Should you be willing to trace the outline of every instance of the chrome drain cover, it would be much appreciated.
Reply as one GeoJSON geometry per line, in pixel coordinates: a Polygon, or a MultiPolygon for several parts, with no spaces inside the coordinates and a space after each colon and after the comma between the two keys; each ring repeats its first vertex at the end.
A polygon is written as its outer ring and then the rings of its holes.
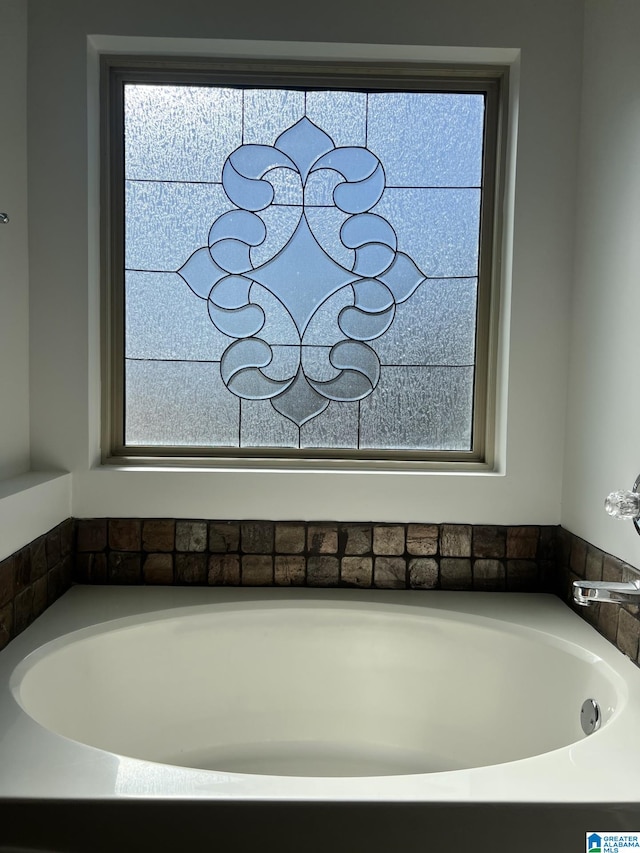
{"type": "Polygon", "coordinates": [[[586,735],[590,735],[599,729],[601,722],[601,713],[598,703],[593,699],[586,699],[581,707],[580,718],[582,729],[586,735]]]}

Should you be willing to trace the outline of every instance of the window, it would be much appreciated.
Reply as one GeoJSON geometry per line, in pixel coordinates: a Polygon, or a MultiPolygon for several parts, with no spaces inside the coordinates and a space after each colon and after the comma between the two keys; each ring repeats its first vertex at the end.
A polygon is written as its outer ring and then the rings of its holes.
{"type": "Polygon", "coordinates": [[[461,70],[444,74],[414,66],[379,67],[233,63],[127,63],[126,67],[105,59],[105,194],[108,198],[106,286],[109,325],[105,406],[110,416],[104,439],[107,456],[398,460],[447,462],[486,461],[490,430],[492,262],[502,75],[461,70]]]}

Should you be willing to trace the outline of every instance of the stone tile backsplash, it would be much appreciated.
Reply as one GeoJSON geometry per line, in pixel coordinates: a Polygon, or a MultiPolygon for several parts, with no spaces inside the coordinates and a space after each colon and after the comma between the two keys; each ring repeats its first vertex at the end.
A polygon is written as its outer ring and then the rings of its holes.
{"type": "Polygon", "coordinates": [[[239,521],[192,519],[69,519],[0,563],[0,649],[22,631],[74,582],[78,583],[344,587],[394,589],[554,592],[637,664],[640,660],[640,608],[632,606],[598,605],[587,608],[576,607],[571,600],[571,582],[576,579],[621,580],[638,576],[638,571],[560,527],[447,524],[417,524],[239,521]]]}
{"type": "Polygon", "coordinates": [[[73,556],[74,528],[72,519],[69,519],[0,562],[0,649],[23,630],[71,585],[73,572],[73,556]]]}
{"type": "Polygon", "coordinates": [[[342,586],[408,589],[444,589],[538,591],[550,588],[555,562],[556,527],[523,526],[517,527],[474,525],[179,520],[163,519],[82,519],[76,521],[75,580],[82,583],[239,585],[252,586],[342,586]]]}

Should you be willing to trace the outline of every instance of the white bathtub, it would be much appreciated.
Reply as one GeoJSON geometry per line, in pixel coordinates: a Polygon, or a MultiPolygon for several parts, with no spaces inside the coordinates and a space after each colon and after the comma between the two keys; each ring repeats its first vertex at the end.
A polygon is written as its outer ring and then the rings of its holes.
{"type": "Polygon", "coordinates": [[[596,818],[602,808],[640,829],[640,671],[556,598],[531,595],[318,590],[139,588],[75,587],[0,654],[0,810],[20,800],[47,802],[193,801],[237,805],[252,803],[415,804],[466,807],[551,805],[596,818]],[[587,737],[580,726],[580,709],[586,698],[598,702],[603,720],[600,729],[587,737]]]}

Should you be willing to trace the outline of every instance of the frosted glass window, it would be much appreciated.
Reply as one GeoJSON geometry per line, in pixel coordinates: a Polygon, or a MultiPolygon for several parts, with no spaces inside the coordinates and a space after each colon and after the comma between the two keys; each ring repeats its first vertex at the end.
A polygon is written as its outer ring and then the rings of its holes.
{"type": "Polygon", "coordinates": [[[397,309],[393,324],[387,332],[371,344],[383,364],[411,365],[416,364],[473,365],[475,352],[475,319],[477,311],[477,278],[463,279],[429,279],[422,283],[412,298],[397,309]]]}
{"type": "Polygon", "coordinates": [[[448,366],[430,367],[389,367],[384,370],[376,394],[372,394],[361,406],[360,446],[364,448],[412,449],[421,442],[427,442],[434,450],[453,451],[469,448],[471,424],[467,414],[472,401],[473,368],[448,366]]]}
{"type": "Polygon", "coordinates": [[[478,239],[479,231],[481,192],[477,189],[424,189],[420,188],[404,189],[389,189],[373,211],[391,221],[404,220],[402,235],[405,247],[413,259],[430,278],[473,276],[478,275],[479,245],[478,239]],[[410,217],[406,216],[408,211],[412,212],[410,217]]]}
{"type": "Polygon", "coordinates": [[[435,93],[381,93],[369,95],[368,114],[368,145],[378,153],[385,166],[388,185],[406,187],[426,186],[437,187],[481,187],[484,113],[484,101],[479,95],[435,93]]]}
{"type": "Polygon", "coordinates": [[[130,446],[142,445],[161,446],[173,443],[184,446],[236,446],[238,441],[238,421],[239,401],[231,395],[221,395],[219,372],[214,364],[181,360],[139,360],[127,359],[127,417],[125,439],[130,446]],[[217,405],[210,405],[210,387],[218,388],[219,393],[217,405]]]}
{"type": "Polygon", "coordinates": [[[479,307],[489,279],[480,232],[491,232],[486,221],[493,188],[484,179],[488,161],[488,87],[406,87],[347,86],[289,85],[199,81],[152,82],[148,69],[139,78],[123,79],[121,100],[123,145],[115,196],[122,199],[122,243],[115,256],[122,259],[122,369],[121,400],[124,450],[209,448],[211,452],[270,450],[279,454],[472,453],[477,429],[473,418],[478,395],[479,307]]]}
{"type": "Polygon", "coordinates": [[[227,209],[228,202],[221,187],[216,185],[157,181],[134,182],[128,180],[125,185],[125,225],[126,269],[153,270],[164,272],[174,272],[184,263],[185,259],[201,245],[203,233],[208,233],[212,213],[223,212],[227,209]]]}
{"type": "Polygon", "coordinates": [[[212,87],[150,85],[127,85],[124,104],[125,118],[126,178],[133,180],[205,181],[217,181],[227,151],[241,144],[241,126],[243,99],[240,91],[228,88],[212,87]]]}
{"type": "Polygon", "coordinates": [[[174,273],[128,272],[126,278],[126,304],[125,351],[127,358],[152,360],[219,361],[224,351],[232,341],[226,336],[221,334],[210,321],[208,315],[202,311],[202,305],[184,285],[182,278],[174,273]]]}

